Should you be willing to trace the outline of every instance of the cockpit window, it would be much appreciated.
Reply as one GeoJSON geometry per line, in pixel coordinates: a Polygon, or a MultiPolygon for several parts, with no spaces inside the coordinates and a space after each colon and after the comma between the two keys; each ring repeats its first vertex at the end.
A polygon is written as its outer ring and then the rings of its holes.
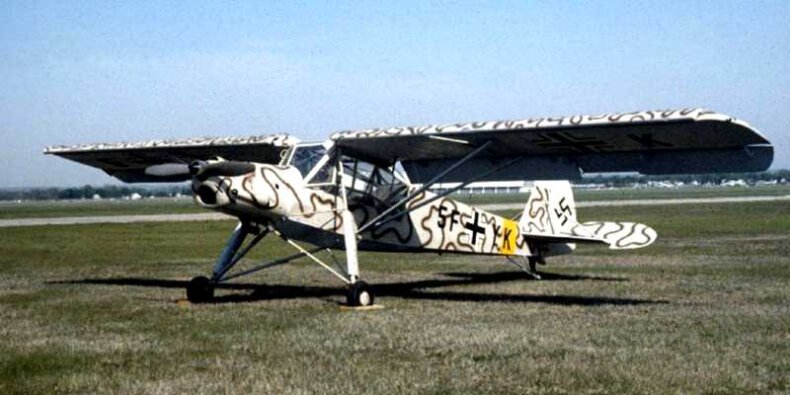
{"type": "MultiPolygon", "coordinates": [[[[371,199],[387,203],[402,198],[408,189],[407,182],[395,167],[380,167],[371,163],[356,158],[343,155],[340,159],[343,176],[343,182],[346,186],[352,199],[371,199]]],[[[312,144],[292,147],[291,151],[282,164],[294,166],[304,177],[307,185],[314,186],[336,193],[335,176],[338,161],[337,157],[328,158],[326,148],[321,144],[312,144]]]]}
{"type": "Polygon", "coordinates": [[[407,185],[399,178],[395,176],[392,168],[383,168],[358,159],[344,156],[342,159],[343,171],[346,176],[347,187],[349,191],[350,198],[355,199],[373,199],[377,202],[385,204],[391,204],[403,198],[408,189],[407,185]]]}
{"type": "Polygon", "coordinates": [[[309,181],[310,184],[318,184],[327,183],[332,181],[331,176],[332,178],[334,168],[333,163],[329,161],[323,165],[320,170],[315,173],[309,181]]]}
{"type": "Polygon", "coordinates": [[[309,146],[298,146],[294,148],[294,151],[291,157],[290,164],[299,170],[303,177],[306,177],[310,172],[326,154],[326,148],[322,145],[311,145],[309,146]]]}

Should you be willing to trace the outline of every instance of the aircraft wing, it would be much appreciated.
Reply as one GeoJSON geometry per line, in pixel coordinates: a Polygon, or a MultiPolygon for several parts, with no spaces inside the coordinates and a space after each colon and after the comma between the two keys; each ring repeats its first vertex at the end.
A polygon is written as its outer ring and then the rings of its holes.
{"type": "Polygon", "coordinates": [[[54,146],[46,148],[44,152],[103,170],[108,174],[125,182],[173,182],[189,180],[190,176],[182,174],[167,175],[167,165],[185,165],[197,160],[205,161],[213,157],[221,157],[227,160],[248,161],[263,163],[278,163],[284,151],[299,141],[295,138],[282,134],[278,135],[239,137],[209,137],[174,140],[158,140],[130,143],[85,144],[74,146],[54,146]],[[159,174],[152,170],[158,168],[159,174]]]}
{"type": "Polygon", "coordinates": [[[462,182],[468,180],[470,175],[484,174],[512,161],[512,165],[475,181],[491,181],[558,179],[579,179],[582,173],[637,172],[644,174],[676,174],[762,171],[769,167],[773,158],[773,148],[768,140],[746,123],[726,115],[703,109],[694,108],[679,110],[663,110],[600,115],[591,115],[453,124],[436,126],[390,128],[336,132],[330,138],[346,153],[375,162],[391,164],[399,160],[413,182],[425,182],[483,144],[490,142],[486,149],[445,177],[441,182],[462,182]]]}

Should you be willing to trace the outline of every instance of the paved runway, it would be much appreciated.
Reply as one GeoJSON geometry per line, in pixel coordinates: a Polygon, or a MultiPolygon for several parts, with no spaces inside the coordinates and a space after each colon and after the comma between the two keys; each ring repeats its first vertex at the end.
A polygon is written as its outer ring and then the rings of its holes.
{"type": "MultiPolygon", "coordinates": [[[[0,220],[0,227],[40,226],[49,225],[72,225],[110,223],[170,222],[225,220],[230,220],[234,218],[224,214],[212,212],[204,213],[182,214],[132,215],[106,216],[60,217],[42,218],[25,218],[0,220]]],[[[653,205],[700,204],[711,204],[726,203],[783,201],[790,200],[790,194],[781,196],[760,196],[738,197],[705,198],[671,199],[650,199],[603,201],[590,201],[577,203],[577,207],[603,207],[653,205]]],[[[526,203],[503,203],[499,204],[484,204],[477,206],[482,209],[491,211],[517,209],[522,209],[526,203]]]]}

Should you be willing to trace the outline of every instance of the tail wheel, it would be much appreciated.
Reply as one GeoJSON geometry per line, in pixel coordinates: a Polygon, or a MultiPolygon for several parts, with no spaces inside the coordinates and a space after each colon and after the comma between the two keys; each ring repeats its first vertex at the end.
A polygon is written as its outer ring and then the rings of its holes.
{"type": "Polygon", "coordinates": [[[537,269],[536,266],[539,262],[538,258],[536,257],[531,257],[533,256],[529,257],[528,256],[528,260],[530,271],[534,272],[532,273],[537,273],[537,269]]]}
{"type": "Polygon", "coordinates": [[[374,296],[370,289],[369,285],[366,283],[361,281],[353,284],[349,287],[347,297],[347,305],[355,307],[365,306],[369,306],[373,305],[374,301],[374,296]]]}
{"type": "Polygon", "coordinates": [[[203,276],[199,276],[192,279],[188,284],[186,290],[187,299],[193,303],[203,303],[211,301],[214,295],[214,286],[209,279],[203,276]]]}

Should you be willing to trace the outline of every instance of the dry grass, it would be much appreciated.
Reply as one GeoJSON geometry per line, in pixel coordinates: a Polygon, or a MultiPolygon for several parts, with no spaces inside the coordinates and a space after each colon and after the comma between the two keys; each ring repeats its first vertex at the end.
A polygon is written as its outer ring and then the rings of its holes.
{"type": "MultiPolygon", "coordinates": [[[[712,209],[690,206],[673,207],[671,214],[658,208],[618,212],[622,219],[645,220],[665,235],[654,248],[616,254],[597,248],[583,248],[577,255],[551,260],[545,281],[528,280],[500,259],[450,256],[362,254],[364,275],[377,286],[378,301],[387,308],[366,313],[341,311],[342,290],[334,279],[314,266],[301,262],[238,281],[232,288],[220,290],[217,304],[181,305],[183,279],[206,272],[233,224],[225,222],[117,225],[0,229],[0,393],[105,392],[140,393],[576,393],[756,392],[787,391],[790,380],[790,265],[790,204],[719,205],[712,209]]],[[[272,240],[254,253],[257,259],[288,252],[282,242],[272,240]]],[[[589,209],[582,213],[585,219],[605,218],[614,212],[589,209]]]]}

